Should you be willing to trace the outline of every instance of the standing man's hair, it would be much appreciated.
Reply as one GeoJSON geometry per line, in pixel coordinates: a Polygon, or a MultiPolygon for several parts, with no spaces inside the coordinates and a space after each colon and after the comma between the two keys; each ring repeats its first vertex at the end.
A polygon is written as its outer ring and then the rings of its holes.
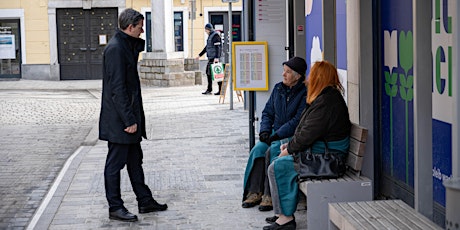
{"type": "Polygon", "coordinates": [[[144,17],[142,14],[135,10],[131,8],[128,8],[126,9],[120,13],[118,20],[119,27],[121,30],[125,30],[128,26],[132,24],[135,27],[139,22],[140,21],[144,19],[144,17]]]}

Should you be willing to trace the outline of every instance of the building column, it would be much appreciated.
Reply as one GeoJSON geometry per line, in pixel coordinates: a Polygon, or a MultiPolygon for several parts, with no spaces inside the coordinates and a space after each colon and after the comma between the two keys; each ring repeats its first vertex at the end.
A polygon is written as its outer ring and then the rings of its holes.
{"type": "Polygon", "coordinates": [[[183,52],[174,52],[174,32],[173,17],[174,13],[172,8],[173,2],[172,0],[167,0],[161,1],[155,0],[151,0],[152,26],[151,34],[152,38],[152,51],[154,52],[149,52],[148,55],[153,58],[162,59],[183,58],[183,52]]]}
{"type": "Polygon", "coordinates": [[[152,52],[143,53],[142,59],[140,62],[140,74],[141,82],[148,85],[161,86],[165,87],[172,86],[192,85],[201,83],[201,72],[199,72],[199,63],[193,59],[184,59],[184,52],[175,52],[174,46],[173,1],[169,0],[157,1],[159,0],[151,0],[152,14],[151,20],[152,31],[151,35],[152,43],[152,52]]]}
{"type": "MultiPolygon", "coordinates": [[[[350,116],[350,120],[368,129],[368,136],[366,144],[366,153],[374,153],[374,97],[368,95],[375,95],[374,88],[374,81],[373,64],[376,60],[374,57],[373,52],[372,13],[372,1],[347,1],[346,7],[347,49],[347,74],[348,78],[347,87],[347,100],[350,116]]],[[[374,170],[374,164],[375,158],[374,154],[367,154],[364,158],[362,173],[373,180],[375,179],[374,170]]],[[[374,183],[374,191],[379,186],[374,183]]]]}
{"type": "Polygon", "coordinates": [[[413,71],[414,119],[414,199],[415,209],[426,217],[432,219],[433,215],[433,201],[432,146],[432,78],[433,71],[432,68],[431,50],[432,43],[431,20],[432,6],[430,1],[419,1],[413,0],[413,60],[414,66],[413,71]]]}
{"type": "MultiPolygon", "coordinates": [[[[460,104],[460,92],[459,94],[460,86],[460,81],[458,77],[460,72],[460,66],[459,68],[460,60],[460,36],[460,23],[453,23],[454,26],[453,31],[453,58],[454,62],[453,67],[453,93],[452,97],[453,105],[453,111],[452,134],[452,177],[456,178],[460,177],[460,132],[459,128],[460,104]]],[[[454,14],[456,18],[453,18],[452,22],[457,22],[457,18],[460,14],[460,3],[454,1],[454,14]]]]}

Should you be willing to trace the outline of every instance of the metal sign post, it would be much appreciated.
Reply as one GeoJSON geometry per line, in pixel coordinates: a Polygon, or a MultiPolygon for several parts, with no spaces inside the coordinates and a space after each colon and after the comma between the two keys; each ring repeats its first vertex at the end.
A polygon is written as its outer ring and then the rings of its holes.
{"type": "Polygon", "coordinates": [[[194,29],[193,27],[194,21],[196,18],[196,13],[195,0],[190,0],[190,6],[189,17],[191,21],[191,41],[190,43],[191,45],[189,57],[193,58],[194,57],[193,52],[193,33],[194,29]]]}
{"type": "MultiPolygon", "coordinates": [[[[222,0],[223,3],[227,3],[229,4],[228,13],[229,28],[228,33],[228,45],[229,49],[228,54],[229,52],[229,59],[228,57],[229,63],[229,67],[231,71],[232,68],[232,48],[231,50],[232,44],[232,36],[233,38],[232,32],[233,28],[232,19],[232,4],[233,2],[237,2],[240,0],[222,0]]],[[[229,79],[230,89],[230,110],[233,110],[233,80],[231,75],[229,79]]],[[[231,74],[232,70],[231,72],[230,70],[230,76],[231,74]]]]}
{"type": "MultiPolygon", "coordinates": [[[[232,44],[232,4],[233,3],[229,2],[229,10],[228,14],[229,20],[229,33],[228,31],[229,36],[228,40],[229,54],[229,67],[231,70],[232,66],[232,48],[231,50],[232,44]]],[[[233,77],[230,73],[229,85],[230,83],[230,110],[233,110],[233,77]]]]}

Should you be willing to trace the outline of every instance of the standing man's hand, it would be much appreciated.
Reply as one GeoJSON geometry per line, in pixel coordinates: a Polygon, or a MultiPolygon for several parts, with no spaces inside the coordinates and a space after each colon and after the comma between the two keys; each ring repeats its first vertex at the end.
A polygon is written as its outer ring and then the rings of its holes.
{"type": "Polygon", "coordinates": [[[218,58],[214,58],[214,63],[218,63],[219,61],[219,59],[218,58]]]}
{"type": "Polygon", "coordinates": [[[199,60],[200,56],[198,56],[194,59],[199,60]]]}
{"type": "Polygon", "coordinates": [[[135,133],[137,130],[137,124],[133,124],[135,125],[132,125],[124,129],[125,132],[130,133],[135,133]]]}

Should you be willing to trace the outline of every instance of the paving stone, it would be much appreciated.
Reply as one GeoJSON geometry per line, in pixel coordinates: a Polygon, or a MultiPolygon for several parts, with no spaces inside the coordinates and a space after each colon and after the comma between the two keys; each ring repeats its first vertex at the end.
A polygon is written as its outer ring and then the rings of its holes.
{"type": "MultiPolygon", "coordinates": [[[[259,212],[257,208],[243,209],[241,203],[243,177],[248,155],[248,111],[243,110],[243,103],[234,100],[234,110],[229,110],[228,96],[225,104],[219,104],[219,96],[201,94],[203,86],[165,88],[142,87],[148,139],[143,141],[145,179],[158,202],[166,202],[169,207],[167,211],[138,215],[137,204],[126,171],[123,169],[121,188],[125,206],[139,217],[139,222],[125,223],[108,219],[108,207],[104,191],[103,172],[108,143],[101,141],[77,154],[62,180],[54,196],[36,225],[37,229],[260,229],[266,225],[264,218],[270,216],[274,212],[259,212]]],[[[0,92],[0,154],[3,158],[0,162],[0,194],[2,198],[0,210],[0,229],[24,229],[49,189],[65,162],[81,144],[97,122],[100,103],[100,81],[82,81],[81,86],[74,82],[61,82],[47,86],[40,82],[33,81],[32,82],[0,83],[0,89],[9,88],[0,92]],[[35,88],[28,85],[35,84],[35,88]]],[[[306,214],[303,209],[295,213],[299,229],[306,229],[306,214]]],[[[299,208],[304,209],[300,203],[299,208]]]]}

